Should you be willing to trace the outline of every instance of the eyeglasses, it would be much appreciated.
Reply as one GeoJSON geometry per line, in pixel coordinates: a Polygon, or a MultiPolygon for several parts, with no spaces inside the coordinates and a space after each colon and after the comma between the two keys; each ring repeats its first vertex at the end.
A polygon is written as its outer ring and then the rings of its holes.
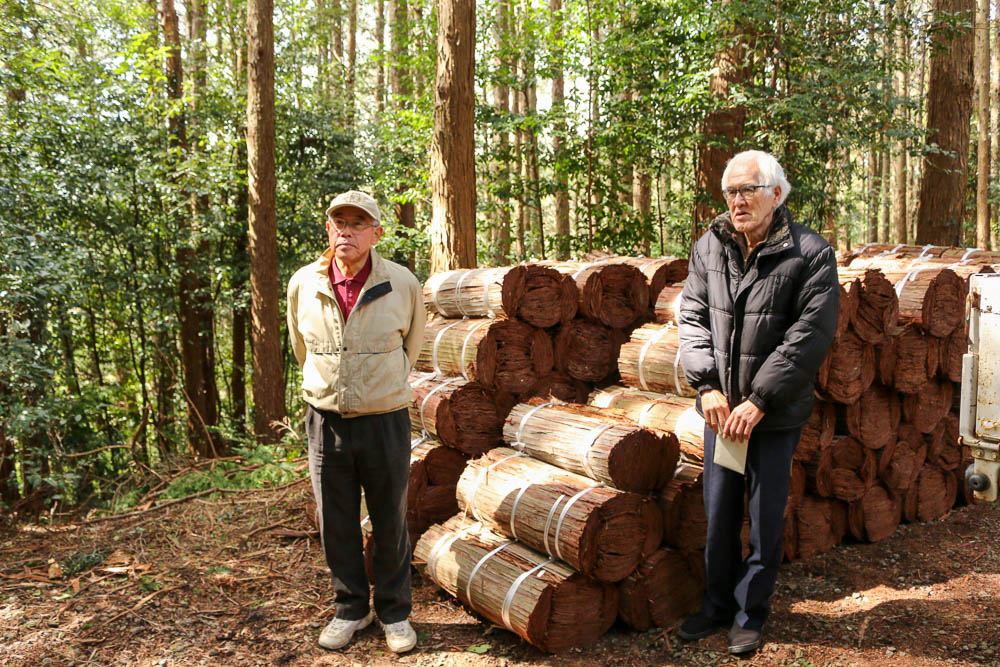
{"type": "Polygon", "coordinates": [[[723,189],[724,194],[727,201],[731,201],[735,199],[738,194],[743,196],[743,198],[748,200],[754,197],[758,189],[773,187],[769,185],[745,185],[738,188],[729,187],[723,189]]]}
{"type": "Polygon", "coordinates": [[[352,233],[362,233],[368,228],[377,226],[378,225],[356,220],[348,221],[341,218],[328,218],[328,222],[334,226],[338,232],[342,232],[349,228],[352,233]]]}

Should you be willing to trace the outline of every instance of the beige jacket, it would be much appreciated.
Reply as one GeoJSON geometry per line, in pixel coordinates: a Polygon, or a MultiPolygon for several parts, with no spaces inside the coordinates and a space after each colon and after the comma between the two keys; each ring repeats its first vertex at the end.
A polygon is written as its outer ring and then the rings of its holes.
{"type": "Polygon", "coordinates": [[[287,300],[288,330],[294,353],[303,373],[302,386],[304,400],[317,408],[336,412],[346,417],[391,412],[407,406],[411,399],[408,376],[419,354],[426,318],[420,284],[408,269],[382,258],[372,249],[372,270],[346,323],[336,301],[327,271],[334,254],[328,249],[318,260],[298,270],[288,283],[287,300]]]}

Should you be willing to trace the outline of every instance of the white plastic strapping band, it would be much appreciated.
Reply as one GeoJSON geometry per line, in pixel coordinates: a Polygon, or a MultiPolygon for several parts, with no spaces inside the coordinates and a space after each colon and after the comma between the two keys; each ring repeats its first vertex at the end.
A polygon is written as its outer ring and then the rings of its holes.
{"type": "Polygon", "coordinates": [[[539,564],[522,574],[513,582],[504,599],[501,612],[501,616],[504,624],[509,631],[514,631],[510,621],[510,612],[513,600],[519,587],[525,579],[552,563],[554,559],[550,558],[544,562],[539,564]]]}
{"type": "Polygon", "coordinates": [[[432,348],[432,366],[436,374],[443,375],[438,362],[438,350],[439,344],[445,332],[451,328],[466,321],[464,320],[459,320],[448,325],[441,329],[436,336],[432,348]]]}
{"type": "Polygon", "coordinates": [[[468,345],[473,333],[483,326],[490,323],[492,320],[485,319],[480,321],[468,331],[463,341],[460,357],[460,364],[462,375],[466,380],[470,380],[467,369],[466,360],[466,354],[468,345]]]}
{"type": "Polygon", "coordinates": [[[478,476],[469,501],[469,505],[467,509],[476,519],[482,521],[475,508],[475,503],[477,494],[482,483],[485,479],[488,473],[495,468],[508,460],[515,458],[528,456],[525,453],[518,451],[515,454],[507,456],[495,462],[486,468],[482,470],[478,476]]]}
{"type": "Polygon", "coordinates": [[[600,482],[580,491],[571,498],[567,502],[562,511],[556,526],[555,534],[553,538],[556,554],[559,559],[563,560],[560,547],[559,538],[564,520],[571,506],[586,494],[601,486],[600,482]]]}
{"type": "Polygon", "coordinates": [[[471,587],[474,577],[482,566],[493,556],[514,543],[512,542],[505,542],[484,555],[475,565],[468,578],[465,591],[467,600],[471,603],[471,587]]]}
{"type": "Polygon", "coordinates": [[[515,443],[522,443],[522,439],[523,429],[527,421],[538,411],[546,407],[550,407],[557,404],[553,402],[547,402],[534,407],[523,416],[519,424],[515,443]]]}
{"type": "Polygon", "coordinates": [[[596,478],[589,461],[589,456],[590,452],[597,440],[603,433],[617,425],[612,423],[610,424],[603,424],[592,429],[590,433],[589,441],[586,441],[585,447],[579,447],[583,450],[581,454],[582,464],[588,477],[592,478],[596,478]]]}
{"type": "Polygon", "coordinates": [[[644,359],[650,347],[661,339],[667,332],[673,328],[673,324],[667,324],[649,339],[646,342],[641,349],[638,360],[638,377],[641,388],[646,391],[650,391],[645,379],[644,364],[644,359]]]}
{"type": "Polygon", "coordinates": [[[434,388],[426,395],[421,403],[420,410],[421,428],[423,432],[427,432],[425,417],[425,406],[429,399],[437,392],[451,384],[462,379],[463,378],[453,377],[441,383],[441,384],[434,388]]]}

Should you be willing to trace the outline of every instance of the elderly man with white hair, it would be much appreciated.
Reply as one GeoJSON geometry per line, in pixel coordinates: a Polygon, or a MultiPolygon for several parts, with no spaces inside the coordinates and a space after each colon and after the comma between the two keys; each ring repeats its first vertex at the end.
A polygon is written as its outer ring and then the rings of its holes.
{"type": "Polygon", "coordinates": [[[812,408],[814,379],[832,343],[837,319],[839,288],[834,250],[819,234],[795,222],[784,203],[791,189],[781,166],[773,156],[758,150],[737,154],[726,167],[721,183],[729,210],[716,218],[694,247],[682,298],[679,322],[682,362],[689,383],[698,390],[698,408],[706,420],[703,487],[707,520],[706,589],[700,612],[686,619],[677,633],[685,640],[701,639],[729,625],[728,651],[736,655],[759,649],[782,554],[783,516],[789,491],[791,458],[812,408]],[[745,505],[750,515],[749,555],[743,559],[740,536],[745,505]]]}

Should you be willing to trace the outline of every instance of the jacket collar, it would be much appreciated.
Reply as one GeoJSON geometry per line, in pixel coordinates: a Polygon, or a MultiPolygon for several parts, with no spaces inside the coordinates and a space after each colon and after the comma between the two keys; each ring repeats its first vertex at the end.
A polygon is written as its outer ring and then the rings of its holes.
{"type": "MultiPolygon", "coordinates": [[[[391,291],[389,273],[384,260],[380,257],[374,247],[370,249],[371,271],[362,288],[357,305],[360,305],[391,291]]],[[[327,248],[323,253],[313,264],[313,281],[318,292],[335,299],[329,276],[330,265],[333,260],[333,250],[327,248]]]]}
{"type": "MultiPolygon", "coordinates": [[[[791,234],[790,225],[792,220],[790,211],[784,203],[776,208],[765,240],[760,247],[761,252],[770,247],[778,245],[789,239],[791,234]]],[[[731,221],[730,213],[728,211],[714,218],[710,226],[711,230],[723,244],[731,243],[742,249],[746,255],[745,242],[738,235],[731,221]]]]}

